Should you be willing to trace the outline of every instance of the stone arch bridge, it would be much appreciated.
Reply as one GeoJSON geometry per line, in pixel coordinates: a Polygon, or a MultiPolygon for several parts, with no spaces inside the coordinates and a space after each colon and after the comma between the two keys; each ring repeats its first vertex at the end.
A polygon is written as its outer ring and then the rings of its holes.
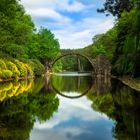
{"type": "Polygon", "coordinates": [[[54,65],[57,61],[67,56],[76,56],[78,59],[78,57],[82,57],[86,59],[92,67],[92,71],[94,75],[99,76],[97,75],[110,76],[111,74],[111,66],[110,62],[108,58],[102,55],[98,55],[95,59],[93,59],[85,55],[78,53],[66,53],[68,54],[63,54],[57,58],[53,61],[46,61],[45,66],[45,73],[51,72],[54,65]]]}

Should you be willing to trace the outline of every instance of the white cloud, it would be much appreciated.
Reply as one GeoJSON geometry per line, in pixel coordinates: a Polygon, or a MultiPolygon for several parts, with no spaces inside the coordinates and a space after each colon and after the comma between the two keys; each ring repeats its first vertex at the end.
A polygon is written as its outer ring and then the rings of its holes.
{"type": "Polygon", "coordinates": [[[113,27],[113,19],[104,19],[88,18],[89,19],[84,19],[81,21],[75,22],[77,23],[68,24],[67,28],[60,29],[52,31],[56,34],[57,39],[58,37],[61,45],[61,48],[81,48],[86,46],[92,43],[92,38],[94,35],[106,32],[107,30],[113,27]]]}
{"type": "Polygon", "coordinates": [[[35,17],[33,18],[38,17],[42,17],[47,19],[48,18],[58,21],[68,22],[72,21],[70,19],[64,16],[63,16],[54,10],[53,9],[45,8],[36,8],[32,9],[27,9],[27,12],[33,16],[31,17],[35,17]]]}
{"type": "MultiPolygon", "coordinates": [[[[61,123],[68,121],[72,118],[79,118],[79,120],[86,121],[91,121],[91,122],[102,119],[107,120],[108,120],[108,117],[106,115],[93,111],[91,107],[92,102],[87,100],[86,97],[79,98],[78,100],[74,100],[68,99],[64,97],[59,96],[60,102],[59,111],[56,113],[54,113],[54,117],[48,121],[42,124],[38,123],[40,122],[35,123],[34,129],[40,129],[40,130],[44,129],[44,130],[48,129],[52,129],[61,123]]],[[[76,134],[81,132],[79,131],[78,131],[74,133],[76,134]]],[[[79,130],[78,126],[77,129],[79,130]]]]}
{"type": "Polygon", "coordinates": [[[34,9],[39,8],[50,8],[54,10],[64,11],[71,12],[79,12],[90,8],[94,6],[93,5],[89,6],[88,6],[76,1],[74,1],[71,3],[69,3],[69,0],[61,0],[61,3],[60,0],[47,0],[49,1],[43,0],[21,0],[21,1],[26,8],[36,8],[34,9]]]}
{"type": "MultiPolygon", "coordinates": [[[[107,17],[105,18],[104,16],[99,14],[99,16],[95,15],[94,14],[90,16],[85,15],[86,12],[92,12],[93,5],[89,6],[90,5],[85,5],[77,1],[73,1],[73,3],[69,3],[69,0],[58,0],[30,0],[21,0],[21,1],[24,5],[27,11],[27,13],[31,14],[32,17],[36,24],[38,29],[41,26],[49,28],[55,35],[59,40],[62,49],[63,48],[82,48],[92,43],[92,38],[94,35],[102,33],[113,27],[113,18],[111,17],[107,17]],[[71,13],[72,12],[78,12],[83,13],[84,16],[78,17],[80,15],[76,15],[77,17],[70,16],[70,15],[65,13],[66,11],[71,13]]],[[[93,9],[96,10],[96,9],[97,8],[93,9]]],[[[75,13],[78,14],[80,13],[75,13]]]]}
{"type": "Polygon", "coordinates": [[[55,3],[56,0],[21,0],[21,2],[25,7],[26,8],[42,8],[50,6],[50,4],[55,3]]]}
{"type": "Polygon", "coordinates": [[[90,124],[92,125],[96,125],[96,121],[100,121],[109,122],[109,125],[104,128],[104,125],[102,126],[99,125],[99,127],[106,129],[110,132],[111,132],[113,120],[111,120],[104,114],[102,114],[93,110],[91,107],[92,101],[88,100],[86,96],[84,96],[78,99],[68,99],[58,95],[59,99],[59,105],[58,112],[53,114],[53,117],[49,120],[48,120],[44,123],[42,123],[36,122],[32,131],[30,135],[31,140],[39,140],[37,139],[44,140],[49,139],[54,140],[59,139],[64,140],[68,140],[72,139],[68,136],[75,137],[85,133],[92,134],[96,133],[96,130],[88,129],[88,125],[90,124]],[[79,120],[78,123],[74,123],[73,121],[74,117],[77,120],[79,120]],[[87,122],[87,125],[85,125],[85,122],[87,122]],[[77,124],[79,124],[80,123],[80,125],[77,124]]]}
{"type": "Polygon", "coordinates": [[[56,8],[60,11],[74,12],[79,12],[93,7],[93,5],[89,6],[83,4],[79,2],[75,1],[73,3],[69,4],[68,1],[69,0],[63,0],[63,2],[59,3],[61,2],[57,3],[58,8],[56,8]]]}

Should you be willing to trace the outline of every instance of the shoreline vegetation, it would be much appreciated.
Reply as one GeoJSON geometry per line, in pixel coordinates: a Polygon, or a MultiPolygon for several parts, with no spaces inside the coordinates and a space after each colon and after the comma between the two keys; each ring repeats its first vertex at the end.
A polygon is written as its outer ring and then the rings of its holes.
{"type": "MultiPolygon", "coordinates": [[[[137,91],[140,91],[140,79],[138,78],[133,78],[129,76],[125,76],[119,77],[111,75],[110,79],[111,78],[116,79],[120,81],[125,85],[137,91]]],[[[33,73],[33,75],[29,75],[24,77],[19,77],[15,79],[14,77],[9,78],[5,79],[1,79],[1,76],[0,79],[0,83],[11,82],[15,82],[21,80],[22,81],[27,80],[27,81],[31,79],[31,80],[39,76],[45,76],[47,75],[43,75],[43,68],[42,70],[42,74],[38,75],[34,75],[33,73]]],[[[49,75],[53,73],[52,72],[50,73],[49,74],[49,75]]]]}
{"type": "Polygon", "coordinates": [[[12,60],[4,59],[0,59],[0,82],[5,81],[17,80],[21,79],[25,79],[32,78],[36,76],[41,76],[43,74],[44,70],[44,66],[37,60],[27,60],[29,61],[25,63],[25,62],[17,60],[18,59],[10,59],[12,60]]]}
{"type": "Polygon", "coordinates": [[[137,90],[135,91],[140,91],[140,79],[139,78],[135,79],[137,78],[133,78],[129,76],[124,76],[116,79],[120,80],[123,84],[124,84],[128,86],[132,89],[137,90]]]}
{"type": "MultiPolygon", "coordinates": [[[[95,35],[92,39],[92,43],[86,47],[81,49],[76,49],[72,50],[68,49],[60,50],[59,40],[55,38],[55,36],[49,29],[42,27],[39,29],[36,28],[31,16],[27,14],[24,8],[18,0],[14,0],[10,1],[1,0],[0,5],[0,41],[0,81],[4,81],[20,79],[25,79],[30,77],[41,76],[52,61],[62,54],[73,52],[78,53],[85,55],[93,60],[100,55],[106,56],[111,63],[112,69],[112,75],[119,77],[126,75],[137,78],[140,77],[140,19],[140,4],[137,0],[129,1],[127,7],[125,1],[119,1],[121,2],[111,0],[111,3],[105,2],[103,9],[99,9],[98,12],[108,13],[116,17],[115,23],[113,27],[105,33],[95,35]],[[110,12],[110,6],[112,10],[110,12]]],[[[77,64],[81,65],[81,69],[88,71],[92,69],[88,61],[84,60],[84,58],[80,58],[80,61],[76,58],[70,56],[66,56],[68,57],[59,61],[55,64],[53,68],[55,71],[66,70],[77,70],[77,64]]]]}
{"type": "Polygon", "coordinates": [[[27,14],[23,6],[19,0],[13,0],[9,1],[1,0],[0,5],[0,59],[0,81],[4,81],[21,79],[25,79],[31,77],[40,76],[45,73],[44,72],[45,66],[46,61],[49,61],[55,59],[59,54],[60,56],[60,46],[58,41],[55,37],[55,36],[49,29],[42,27],[39,29],[36,28],[34,23],[30,15],[27,14]]]}

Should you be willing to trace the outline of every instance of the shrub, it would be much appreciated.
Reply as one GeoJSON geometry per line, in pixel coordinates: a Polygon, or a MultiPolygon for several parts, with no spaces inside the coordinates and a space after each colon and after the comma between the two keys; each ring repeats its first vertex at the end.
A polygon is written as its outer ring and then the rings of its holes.
{"type": "Polygon", "coordinates": [[[34,73],[31,67],[27,64],[25,64],[25,66],[27,70],[27,75],[29,76],[33,76],[34,74],[34,73]]]}
{"type": "Polygon", "coordinates": [[[10,70],[1,70],[0,73],[0,78],[5,79],[11,78],[13,74],[10,70]]]}
{"type": "Polygon", "coordinates": [[[24,63],[18,60],[12,59],[11,58],[9,62],[9,60],[0,59],[0,78],[3,79],[10,78],[12,77],[18,79],[18,77],[21,77],[32,76],[34,75],[33,68],[34,70],[34,65],[35,65],[31,60],[32,65],[24,63]]]}
{"type": "Polygon", "coordinates": [[[20,60],[14,60],[14,62],[16,65],[20,73],[20,77],[26,77],[27,75],[27,71],[26,67],[24,63],[19,61],[20,60]]]}
{"type": "Polygon", "coordinates": [[[11,89],[13,86],[14,85],[10,82],[1,82],[0,85],[0,94],[5,91],[7,92],[7,91],[11,90],[11,89]]]}
{"type": "Polygon", "coordinates": [[[32,65],[34,73],[36,76],[41,76],[44,72],[44,67],[41,63],[41,62],[35,59],[33,59],[32,61],[31,59],[30,65],[32,65]]]}
{"type": "MultiPolygon", "coordinates": [[[[41,62],[38,60],[37,59],[30,59],[30,60],[29,59],[21,59],[21,60],[23,63],[26,63],[30,68],[32,70],[35,76],[41,76],[44,73],[44,67],[41,62]]],[[[31,75],[30,73],[29,75],[31,75]]],[[[29,70],[26,70],[29,71],[29,70]]],[[[27,68],[27,69],[29,69],[27,68]]]]}
{"type": "Polygon", "coordinates": [[[18,78],[20,76],[20,72],[14,63],[10,62],[11,61],[6,61],[6,63],[7,69],[12,71],[13,75],[14,78],[18,78]]]}
{"type": "Polygon", "coordinates": [[[6,65],[4,61],[5,60],[0,59],[0,70],[5,69],[7,69],[6,65]]]}

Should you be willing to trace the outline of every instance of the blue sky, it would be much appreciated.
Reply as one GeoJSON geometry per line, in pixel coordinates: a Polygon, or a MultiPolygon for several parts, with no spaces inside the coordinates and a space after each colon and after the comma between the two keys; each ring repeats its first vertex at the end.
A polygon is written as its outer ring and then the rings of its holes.
{"type": "Polygon", "coordinates": [[[107,31],[109,29],[113,27],[113,22],[114,24],[113,17],[110,17],[112,16],[107,17],[103,14],[100,14],[96,12],[97,8],[101,8],[105,0],[21,0],[21,2],[24,6],[26,10],[27,13],[31,15],[34,22],[37,28],[41,26],[45,27],[49,29],[54,33],[56,38],[59,40],[61,48],[82,48],[90,44],[91,44],[93,36],[97,34],[103,33],[107,31]]]}

